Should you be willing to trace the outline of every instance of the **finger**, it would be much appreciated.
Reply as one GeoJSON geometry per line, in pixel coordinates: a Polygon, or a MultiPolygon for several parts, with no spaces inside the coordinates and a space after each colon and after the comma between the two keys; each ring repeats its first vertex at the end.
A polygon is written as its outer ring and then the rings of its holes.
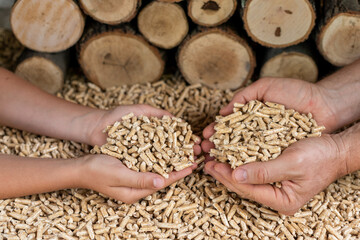
{"type": "Polygon", "coordinates": [[[202,150],[200,145],[194,145],[193,149],[194,151],[194,155],[196,156],[200,154],[201,154],[202,150]]]}
{"type": "Polygon", "coordinates": [[[165,115],[173,117],[175,116],[173,115],[167,111],[162,109],[153,107],[149,105],[143,104],[139,104],[137,105],[123,105],[123,106],[128,108],[124,111],[128,112],[126,114],[133,112],[136,116],[143,115],[148,116],[159,117],[159,118],[165,115]]]}
{"type": "MultiPolygon", "coordinates": [[[[116,195],[117,197],[116,198],[126,203],[133,203],[144,197],[145,197],[157,191],[158,190],[150,189],[129,188],[119,187],[121,188],[116,187],[118,188],[114,188],[110,191],[114,194],[111,195],[116,195]],[[121,191],[123,192],[118,192],[121,191]]],[[[189,167],[180,171],[170,173],[169,178],[165,180],[165,184],[164,187],[166,187],[176,182],[192,173],[193,168],[198,166],[195,164],[191,167],[189,167]]]]}
{"type": "Polygon", "coordinates": [[[295,213],[292,207],[295,203],[289,196],[289,191],[291,191],[291,188],[278,188],[274,186],[267,184],[260,185],[246,184],[241,184],[234,182],[231,176],[232,170],[228,164],[218,163],[214,163],[210,164],[211,175],[221,182],[231,190],[237,193],[242,197],[250,199],[270,207],[281,212],[285,214],[290,214],[295,213]]]}
{"type": "Polygon", "coordinates": [[[268,183],[279,182],[287,180],[292,180],[298,176],[297,171],[298,173],[299,168],[295,167],[293,161],[291,161],[291,154],[285,152],[276,159],[265,162],[256,162],[243,165],[237,168],[233,171],[232,176],[233,180],[239,183],[258,184],[264,184],[268,183]]]}
{"type": "Polygon", "coordinates": [[[265,92],[271,81],[268,79],[263,79],[257,81],[241,90],[237,93],[229,104],[220,110],[220,114],[224,116],[231,114],[233,110],[234,103],[240,103],[244,104],[249,101],[252,100],[256,99],[261,101],[265,92]]]}
{"type": "Polygon", "coordinates": [[[207,155],[206,153],[204,162],[206,163],[210,161],[212,161],[216,158],[215,157],[211,157],[208,153],[207,155]]]}
{"type": "Polygon", "coordinates": [[[212,123],[206,127],[203,131],[203,135],[205,139],[208,139],[215,133],[214,126],[217,124],[214,122],[212,123]]]}
{"type": "Polygon", "coordinates": [[[174,117],[174,115],[173,115],[167,111],[162,109],[156,108],[149,105],[141,105],[145,107],[143,107],[143,114],[147,116],[151,116],[160,118],[164,116],[164,115],[172,117],[174,117]]]}
{"type": "Polygon", "coordinates": [[[208,140],[204,140],[201,145],[202,150],[207,153],[210,152],[211,149],[215,148],[215,145],[211,142],[208,140]]]}

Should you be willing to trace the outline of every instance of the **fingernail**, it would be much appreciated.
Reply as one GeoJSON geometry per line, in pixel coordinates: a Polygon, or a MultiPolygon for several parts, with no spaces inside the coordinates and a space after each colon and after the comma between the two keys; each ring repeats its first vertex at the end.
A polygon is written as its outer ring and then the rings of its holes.
{"type": "Polygon", "coordinates": [[[245,182],[247,178],[247,174],[246,170],[242,169],[239,169],[235,171],[234,176],[237,182],[241,183],[245,182]]]}
{"type": "Polygon", "coordinates": [[[153,184],[155,188],[162,188],[162,187],[164,183],[164,181],[160,178],[156,178],[153,180],[153,184]]]}

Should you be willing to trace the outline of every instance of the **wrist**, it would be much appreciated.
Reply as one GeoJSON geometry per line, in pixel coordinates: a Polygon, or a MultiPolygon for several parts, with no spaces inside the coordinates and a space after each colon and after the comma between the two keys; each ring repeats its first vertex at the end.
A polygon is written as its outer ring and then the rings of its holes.
{"type": "Polygon", "coordinates": [[[74,159],[73,158],[74,162],[73,166],[73,170],[72,171],[74,172],[73,176],[72,181],[74,184],[73,188],[84,188],[89,189],[90,184],[89,180],[92,178],[88,179],[89,173],[88,168],[87,166],[93,156],[94,155],[84,155],[84,156],[74,159]]]}
{"type": "Polygon", "coordinates": [[[93,109],[93,110],[84,115],[78,116],[74,119],[74,125],[78,131],[79,141],[82,143],[88,144],[93,146],[94,145],[98,144],[98,138],[97,134],[94,134],[98,131],[97,129],[100,123],[106,112],[105,110],[97,109],[93,109]]]}
{"type": "Polygon", "coordinates": [[[337,147],[339,154],[338,158],[342,163],[340,167],[342,168],[342,176],[349,174],[355,171],[360,170],[360,146],[359,142],[360,136],[360,125],[359,123],[342,132],[332,135],[337,147]]]}
{"type": "MultiPolygon", "coordinates": [[[[322,93],[324,99],[322,100],[332,114],[332,119],[328,119],[333,123],[330,130],[332,131],[347,125],[359,119],[360,117],[360,98],[357,90],[360,89],[360,85],[359,76],[354,69],[350,68],[355,66],[349,66],[342,69],[336,73],[320,81],[316,84],[322,93]]],[[[358,61],[359,65],[360,67],[360,61],[358,61]]]]}

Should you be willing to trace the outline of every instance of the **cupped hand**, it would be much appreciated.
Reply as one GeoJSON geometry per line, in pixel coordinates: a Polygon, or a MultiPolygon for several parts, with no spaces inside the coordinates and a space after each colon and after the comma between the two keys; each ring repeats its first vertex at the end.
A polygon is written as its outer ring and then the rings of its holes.
{"type": "MultiPolygon", "coordinates": [[[[113,109],[105,111],[102,111],[91,121],[95,122],[93,124],[94,128],[89,130],[89,136],[91,145],[102,145],[106,143],[106,135],[103,131],[108,125],[112,125],[115,122],[121,120],[122,117],[130,113],[134,113],[134,115],[139,116],[148,116],[148,117],[152,116],[160,118],[165,115],[174,116],[167,111],[157,108],[153,107],[149,105],[141,104],[137,104],[135,105],[121,105],[113,109]]],[[[199,144],[201,143],[201,139],[199,137],[197,142],[195,142],[194,149],[194,155],[199,155],[201,152],[201,148],[199,144]]]]}
{"type": "Polygon", "coordinates": [[[349,172],[344,155],[344,151],[340,139],[335,135],[325,135],[318,138],[307,138],[295,143],[289,147],[276,159],[265,162],[259,162],[246,164],[232,170],[228,164],[220,163],[213,161],[207,162],[205,166],[205,172],[211,175],[230,189],[238,194],[242,197],[256,201],[272,208],[283,214],[289,215],[293,214],[315,195],[324,189],[335,180],[349,172]],[[281,188],[268,184],[274,182],[281,182],[281,188]]]}
{"type": "Polygon", "coordinates": [[[128,204],[133,203],[144,197],[145,197],[159,190],[168,186],[192,173],[192,171],[197,167],[196,163],[192,166],[177,172],[175,171],[169,174],[169,178],[167,179],[157,174],[149,172],[137,172],[128,168],[117,159],[109,156],[97,154],[99,155],[89,155],[80,159],[80,172],[78,176],[79,186],[80,187],[94,190],[113,198],[128,204]]]}
{"type": "MultiPolygon", "coordinates": [[[[220,110],[220,114],[224,116],[231,114],[233,111],[233,107],[234,103],[241,103],[245,104],[251,100],[268,101],[283,104],[286,108],[293,109],[301,113],[312,113],[313,117],[319,125],[324,125],[326,128],[324,133],[329,133],[333,131],[337,128],[337,116],[329,101],[330,97],[328,92],[321,86],[301,80],[285,78],[262,78],[237,93],[229,104],[220,110]]],[[[207,152],[215,146],[208,140],[214,133],[214,123],[206,127],[203,132],[203,135],[205,139],[202,143],[202,147],[203,151],[207,152]]]]}

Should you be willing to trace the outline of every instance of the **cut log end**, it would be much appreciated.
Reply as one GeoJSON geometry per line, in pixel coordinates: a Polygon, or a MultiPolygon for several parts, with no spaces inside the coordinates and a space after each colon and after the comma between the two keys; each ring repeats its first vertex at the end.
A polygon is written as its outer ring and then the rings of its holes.
{"type": "Polygon", "coordinates": [[[34,50],[44,52],[57,52],[62,51],[70,47],[76,43],[82,35],[85,21],[81,11],[77,5],[73,0],[59,0],[55,1],[49,0],[18,0],[12,10],[10,22],[14,33],[21,43],[27,47],[34,50]]]}
{"type": "Polygon", "coordinates": [[[104,1],[100,0],[80,0],[81,8],[90,16],[96,20],[103,23],[114,25],[119,24],[124,22],[128,22],[134,18],[141,3],[141,1],[137,0],[108,0],[104,1]]]}
{"type": "Polygon", "coordinates": [[[277,0],[273,1],[253,0],[247,0],[243,15],[244,25],[246,30],[253,40],[267,47],[285,47],[294,45],[307,39],[315,24],[316,15],[312,6],[308,0],[277,0]]]}
{"type": "Polygon", "coordinates": [[[193,21],[198,25],[210,27],[217,26],[227,21],[234,13],[237,5],[237,1],[235,0],[190,0],[188,7],[188,14],[193,21]]]}
{"type": "Polygon", "coordinates": [[[217,29],[215,29],[196,34],[187,40],[185,42],[180,48],[178,56],[178,63],[180,70],[187,81],[191,84],[200,83],[213,88],[224,89],[236,89],[244,85],[250,78],[255,66],[255,60],[251,50],[244,40],[237,36],[217,29]]]}
{"type": "Polygon", "coordinates": [[[318,47],[323,56],[331,63],[336,66],[343,66],[351,63],[360,58],[360,13],[340,13],[332,18],[322,29],[318,37],[318,47]]]}
{"type": "Polygon", "coordinates": [[[64,72],[55,64],[51,61],[46,58],[40,57],[35,56],[35,57],[28,58],[19,64],[15,70],[15,74],[21,77],[30,82],[36,86],[49,93],[54,94],[62,88],[64,81],[64,72]]]}
{"type": "Polygon", "coordinates": [[[188,32],[188,24],[186,16],[183,9],[179,5],[172,3],[154,1],[149,4],[139,13],[138,20],[138,26],[139,30],[144,36],[148,41],[157,46],[165,49],[169,49],[174,47],[180,44],[180,42],[184,39],[188,32]]]}
{"type": "Polygon", "coordinates": [[[103,88],[114,86],[118,86],[126,84],[131,85],[139,83],[152,82],[160,78],[164,69],[164,63],[157,49],[148,44],[143,38],[132,34],[123,33],[119,31],[100,33],[92,37],[80,46],[79,61],[85,74],[88,79],[103,88]]]}
{"type": "Polygon", "coordinates": [[[260,73],[260,77],[274,77],[291,78],[300,79],[311,82],[316,82],[318,77],[318,69],[316,64],[314,60],[308,55],[297,52],[284,52],[280,54],[273,57],[267,61],[261,69],[260,73]]]}

